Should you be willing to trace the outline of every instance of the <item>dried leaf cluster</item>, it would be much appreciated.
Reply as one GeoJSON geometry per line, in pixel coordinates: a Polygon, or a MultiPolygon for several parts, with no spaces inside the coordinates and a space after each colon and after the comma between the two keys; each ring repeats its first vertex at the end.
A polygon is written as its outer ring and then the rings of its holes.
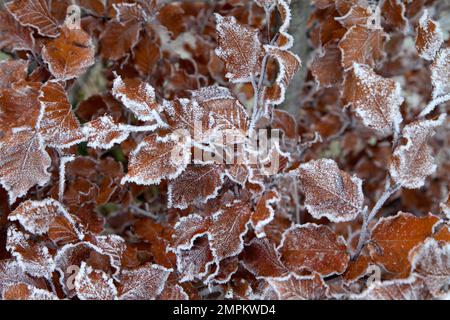
{"type": "MultiPolygon", "coordinates": [[[[446,107],[450,98],[450,51],[448,33],[438,22],[441,13],[450,11],[448,4],[433,0],[313,0],[305,30],[292,30],[294,0],[197,1],[117,0],[10,0],[0,12],[0,47],[6,58],[0,61],[0,290],[1,299],[163,300],[209,299],[448,299],[450,282],[450,204],[448,198],[450,155],[446,107]],[[296,107],[286,106],[285,98],[300,69],[306,74],[302,89],[296,93],[296,107]],[[308,31],[310,55],[301,58],[293,52],[295,34],[308,31]],[[266,151],[249,142],[260,133],[268,133],[266,151]],[[224,131],[241,132],[231,141],[222,139],[224,131]],[[232,161],[219,161],[233,149],[232,161]]],[[[265,145],[260,135],[255,145],[265,145]]]]}

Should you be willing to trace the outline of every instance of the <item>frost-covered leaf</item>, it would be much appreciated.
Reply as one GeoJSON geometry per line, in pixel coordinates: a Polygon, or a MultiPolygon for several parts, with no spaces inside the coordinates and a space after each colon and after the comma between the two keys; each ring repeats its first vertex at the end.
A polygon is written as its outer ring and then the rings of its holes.
{"type": "Polygon", "coordinates": [[[5,259],[0,261],[0,293],[9,287],[19,283],[25,283],[37,287],[41,288],[42,284],[40,280],[34,278],[29,275],[23,270],[18,262],[12,259],[5,259]]]}
{"type": "Polygon", "coordinates": [[[428,10],[425,10],[419,22],[417,29],[416,48],[420,56],[424,59],[432,61],[435,57],[438,51],[443,43],[443,35],[439,27],[438,23],[430,18],[429,15],[428,10]]]}
{"type": "Polygon", "coordinates": [[[361,211],[363,206],[364,196],[362,190],[362,180],[355,176],[351,176],[347,173],[339,169],[336,163],[330,159],[323,159],[319,160],[314,160],[301,165],[299,169],[299,176],[306,197],[305,202],[306,207],[311,215],[316,218],[326,217],[331,221],[335,222],[350,221],[355,219],[361,211]]]}
{"type": "Polygon", "coordinates": [[[26,27],[21,26],[7,11],[0,11],[0,48],[12,51],[27,50],[32,51],[34,47],[34,39],[32,35],[32,30],[26,27]]]}
{"type": "Polygon", "coordinates": [[[161,137],[156,134],[152,134],[144,138],[144,139],[131,154],[129,162],[127,175],[122,179],[122,183],[131,182],[143,185],[159,184],[162,179],[175,179],[184,171],[189,162],[191,157],[190,150],[190,140],[186,138],[174,134],[163,137],[161,137]]]}
{"type": "Polygon", "coordinates": [[[402,116],[400,112],[400,106],[404,100],[401,94],[401,88],[399,83],[391,79],[384,78],[376,74],[370,67],[358,64],[354,64],[353,73],[353,81],[347,83],[352,87],[346,88],[346,100],[351,102],[357,115],[362,119],[364,125],[377,131],[382,136],[386,136],[390,134],[394,131],[399,131],[399,126],[402,121],[402,116]]]}
{"type": "Polygon", "coordinates": [[[80,269],[76,275],[74,283],[78,298],[82,300],[113,300],[117,298],[117,290],[113,282],[113,279],[108,276],[105,272],[99,270],[95,270],[84,262],[82,262],[80,269]]]}
{"type": "Polygon", "coordinates": [[[3,300],[59,300],[59,298],[53,293],[49,291],[37,288],[29,284],[23,283],[21,282],[10,286],[4,289],[1,296],[3,300]]]}
{"type": "Polygon", "coordinates": [[[361,26],[352,26],[347,32],[340,42],[339,47],[342,53],[342,65],[346,71],[351,68],[354,63],[365,64],[372,66],[383,57],[383,44],[385,36],[382,30],[369,28],[361,26]]]}
{"type": "Polygon", "coordinates": [[[124,300],[154,300],[163,290],[168,277],[171,272],[171,270],[158,265],[149,263],[141,267],[130,270],[123,270],[119,288],[119,299],[124,300]]]}
{"type": "Polygon", "coordinates": [[[22,128],[7,135],[0,140],[0,182],[4,188],[8,191],[9,199],[9,203],[13,204],[17,198],[24,196],[30,188],[36,185],[43,186],[50,180],[50,173],[46,171],[50,166],[51,161],[49,156],[45,150],[42,137],[39,133],[33,130],[22,128]]]}
{"type": "Polygon", "coordinates": [[[95,50],[90,36],[81,29],[65,26],[61,28],[61,33],[58,37],[47,42],[42,50],[42,58],[48,65],[50,71],[55,78],[61,81],[72,79],[78,77],[86,72],[88,68],[92,66],[95,62],[95,50]]]}
{"type": "Polygon", "coordinates": [[[212,253],[208,239],[205,235],[195,240],[191,248],[187,250],[180,250],[177,254],[177,269],[180,274],[180,282],[183,282],[197,280],[202,280],[209,272],[212,265],[215,261],[214,257],[212,253]]]}
{"type": "Polygon", "coordinates": [[[439,221],[438,217],[434,216],[430,214],[423,217],[417,217],[409,213],[399,212],[397,215],[385,218],[381,218],[372,231],[369,247],[370,255],[375,262],[383,265],[388,271],[408,276],[411,266],[408,257],[410,250],[421,243],[432,234],[434,225],[439,221]]]}
{"type": "MultiPolygon", "coordinates": [[[[18,221],[25,230],[30,233],[36,235],[42,235],[48,232],[56,217],[61,217],[71,224],[75,228],[75,222],[63,206],[57,201],[50,198],[40,201],[28,200],[20,204],[8,217],[8,221],[18,221]]],[[[83,235],[78,231],[80,237],[83,235]]]]}
{"type": "Polygon", "coordinates": [[[48,232],[48,236],[56,245],[61,246],[70,243],[75,243],[83,239],[83,233],[81,233],[74,223],[72,219],[70,220],[63,216],[56,216],[53,220],[49,228],[48,232]]]}
{"type": "Polygon", "coordinates": [[[155,92],[152,86],[147,83],[143,82],[138,79],[123,79],[119,76],[117,76],[114,81],[112,91],[115,98],[121,101],[139,120],[146,121],[156,120],[160,118],[157,112],[161,112],[161,108],[155,100],[155,92]]]}
{"type": "Polygon", "coordinates": [[[72,108],[64,88],[59,82],[48,82],[41,87],[41,94],[39,98],[41,105],[42,118],[40,124],[40,131],[47,145],[52,147],[59,148],[69,147],[82,141],[84,137],[79,129],[79,123],[72,110],[72,108]]]}
{"type": "Polygon", "coordinates": [[[389,170],[392,177],[397,183],[406,188],[415,189],[422,187],[425,183],[426,178],[435,172],[436,168],[432,154],[432,150],[428,143],[429,139],[434,135],[436,127],[442,125],[445,119],[444,115],[435,120],[422,120],[416,121],[405,126],[403,130],[403,137],[407,140],[406,144],[397,146],[393,153],[392,160],[390,164],[389,170]]]}
{"type": "Polygon", "coordinates": [[[381,9],[381,13],[385,19],[385,23],[390,27],[398,30],[402,32],[405,32],[408,25],[408,20],[405,15],[406,11],[405,3],[401,0],[385,0],[382,5],[381,9]]]}
{"type": "Polygon", "coordinates": [[[242,24],[238,23],[234,17],[226,17],[216,14],[217,25],[216,27],[218,38],[218,48],[215,50],[217,55],[225,64],[227,72],[226,76],[230,81],[235,83],[244,82],[250,82],[252,76],[258,74],[261,63],[262,48],[258,36],[258,31],[242,24]]]}
{"type": "Polygon", "coordinates": [[[87,123],[83,126],[82,131],[87,140],[87,145],[93,148],[108,149],[114,146],[114,144],[118,144],[121,143],[129,137],[129,131],[115,122],[112,117],[108,115],[104,115],[91,121],[87,123]]]}
{"type": "Polygon", "coordinates": [[[43,244],[30,239],[29,235],[19,230],[13,224],[8,228],[7,237],[7,243],[6,248],[16,260],[19,264],[22,270],[35,277],[43,277],[50,279],[52,273],[56,267],[53,259],[47,247],[43,244]]]}
{"type": "Polygon", "coordinates": [[[270,12],[271,11],[272,11],[275,6],[277,2],[276,0],[254,0],[255,3],[259,6],[270,12]]]}
{"type": "Polygon", "coordinates": [[[276,45],[282,50],[289,50],[293,46],[294,38],[287,32],[290,26],[291,18],[291,11],[289,5],[290,1],[282,0],[277,0],[277,7],[280,17],[281,21],[281,25],[279,28],[278,33],[279,35],[276,41],[276,45]]]}
{"type": "Polygon", "coordinates": [[[356,25],[364,27],[368,26],[369,19],[373,14],[372,10],[368,7],[360,5],[356,5],[351,7],[351,8],[345,15],[340,17],[336,17],[335,20],[339,22],[342,26],[348,29],[356,25]]]}
{"type": "Polygon", "coordinates": [[[272,205],[280,202],[280,196],[276,190],[271,190],[262,196],[259,200],[256,207],[255,212],[254,211],[251,218],[251,222],[257,236],[258,237],[264,237],[264,227],[274,219],[275,211],[272,205]]]}
{"type": "Polygon", "coordinates": [[[347,246],[345,240],[337,235],[326,226],[308,223],[303,225],[295,225],[284,232],[282,241],[278,249],[281,255],[282,261],[290,270],[299,274],[304,270],[313,271],[325,276],[345,272],[350,258],[347,252],[347,246]]]}
{"type": "Polygon", "coordinates": [[[177,251],[181,249],[188,250],[191,248],[195,239],[206,233],[211,225],[211,219],[208,217],[203,217],[197,214],[191,214],[185,217],[181,217],[177,222],[173,228],[173,232],[171,240],[171,246],[170,250],[177,251]]]}
{"type": "Polygon", "coordinates": [[[21,24],[25,26],[30,26],[36,29],[40,35],[50,37],[55,37],[59,35],[58,24],[57,20],[50,14],[50,9],[46,0],[14,0],[6,4],[7,9],[15,18],[21,24]]]}
{"type": "Polygon", "coordinates": [[[191,204],[195,204],[206,203],[208,200],[216,197],[218,192],[222,186],[224,179],[223,165],[213,164],[210,165],[189,165],[186,170],[179,175],[176,179],[169,182],[168,193],[168,206],[183,209],[187,208],[191,204]]]}
{"type": "Polygon", "coordinates": [[[269,102],[275,104],[281,104],[284,100],[285,96],[285,92],[296,72],[300,69],[301,65],[301,61],[299,57],[295,54],[287,50],[283,50],[275,46],[266,45],[264,48],[267,54],[272,57],[277,61],[279,67],[279,71],[274,85],[266,90],[265,95],[269,102]]]}
{"type": "Polygon", "coordinates": [[[410,258],[412,266],[412,271],[422,277],[431,293],[436,297],[443,295],[445,292],[445,288],[450,285],[450,242],[437,241],[431,238],[426,240],[414,254],[410,258]]]}
{"type": "Polygon", "coordinates": [[[257,277],[264,277],[277,278],[287,276],[288,270],[280,260],[280,256],[273,243],[264,238],[265,239],[254,239],[244,248],[242,262],[246,269],[253,273],[257,277]]]}
{"type": "Polygon", "coordinates": [[[448,80],[450,77],[450,48],[446,48],[439,51],[437,55],[435,60],[430,67],[431,72],[431,76],[433,87],[433,98],[435,99],[441,96],[445,95],[450,94],[450,81],[448,80]]]}
{"type": "Polygon", "coordinates": [[[112,234],[113,235],[104,235],[96,236],[94,240],[90,241],[101,250],[102,254],[108,255],[110,259],[110,265],[117,270],[116,271],[115,274],[118,274],[120,271],[122,263],[122,257],[126,249],[126,245],[125,241],[121,236],[112,234]]]}
{"type": "Polygon", "coordinates": [[[166,285],[166,286],[158,298],[158,300],[173,300],[171,301],[178,300],[189,300],[189,296],[181,286],[177,284],[173,285],[166,285]]]}
{"type": "Polygon", "coordinates": [[[329,298],[329,289],[318,273],[314,273],[310,276],[299,276],[292,274],[287,278],[281,279],[269,279],[268,281],[275,291],[279,300],[321,300],[329,298]]]}
{"type": "Polygon", "coordinates": [[[28,69],[28,62],[21,60],[5,60],[0,62],[0,88],[10,88],[13,83],[17,82],[26,78],[28,69]]]}
{"type": "Polygon", "coordinates": [[[225,258],[237,255],[243,250],[243,238],[248,230],[248,225],[251,215],[251,210],[246,203],[237,202],[226,206],[212,216],[212,224],[209,230],[209,237],[211,248],[215,257],[221,260],[225,258]]]}
{"type": "Polygon", "coordinates": [[[322,51],[315,56],[313,62],[311,66],[311,71],[317,83],[321,86],[325,87],[329,87],[335,85],[339,83],[343,75],[343,69],[341,65],[335,61],[341,61],[341,52],[339,48],[335,42],[328,42],[322,49],[322,51]]]}
{"type": "Polygon", "coordinates": [[[374,282],[360,295],[353,296],[352,299],[373,300],[426,300],[432,298],[423,280],[415,276],[411,276],[410,278],[393,280],[392,281],[374,282]]]}

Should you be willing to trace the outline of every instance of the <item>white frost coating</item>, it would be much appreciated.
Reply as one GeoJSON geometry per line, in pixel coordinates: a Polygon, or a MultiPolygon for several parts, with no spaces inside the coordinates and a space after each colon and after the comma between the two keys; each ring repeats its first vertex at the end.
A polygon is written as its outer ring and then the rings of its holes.
{"type": "Polygon", "coordinates": [[[14,225],[10,225],[7,232],[7,239],[6,248],[16,260],[22,270],[31,275],[37,277],[43,277],[47,279],[51,279],[51,276],[56,267],[55,263],[47,247],[41,244],[34,244],[30,245],[29,240],[29,236],[25,233],[17,229],[14,225]]]}
{"type": "Polygon", "coordinates": [[[423,36],[424,44],[423,48],[419,48],[419,55],[424,59],[431,61],[435,58],[436,54],[442,45],[444,41],[442,32],[439,26],[438,22],[434,21],[430,19],[428,10],[424,10],[424,12],[419,21],[419,32],[423,36]],[[429,23],[435,24],[436,28],[433,32],[429,27],[429,23]]]}
{"type": "MultiPolygon", "coordinates": [[[[14,290],[15,285],[16,286],[21,286],[21,290],[22,289],[24,285],[27,291],[28,295],[20,298],[21,299],[23,298],[27,300],[59,300],[59,298],[54,294],[46,290],[40,289],[32,285],[18,281],[4,289],[1,296],[4,301],[6,299],[6,295],[8,290],[14,290]]],[[[22,292],[18,293],[21,294],[22,292]]]]}
{"type": "Polygon", "coordinates": [[[78,298],[82,300],[113,300],[117,299],[117,290],[114,284],[113,279],[104,272],[100,270],[95,270],[83,261],[77,274],[74,283],[78,298]]]}
{"type": "Polygon", "coordinates": [[[65,167],[67,163],[75,160],[75,157],[73,156],[65,156],[60,158],[59,173],[59,184],[58,197],[59,201],[62,201],[64,195],[65,185],[65,167]]]}
{"type": "Polygon", "coordinates": [[[435,128],[443,124],[447,114],[442,114],[437,120],[424,120],[411,123],[404,127],[403,132],[403,136],[408,142],[404,145],[399,145],[393,153],[393,160],[390,165],[389,170],[393,179],[403,187],[410,189],[416,189],[422,187],[425,183],[426,178],[435,172],[437,167],[434,161],[431,148],[428,144],[429,138],[435,134],[435,128]]]}
{"type": "Polygon", "coordinates": [[[118,144],[122,142],[127,139],[129,135],[129,131],[124,130],[119,127],[113,120],[109,115],[105,115],[90,122],[86,123],[82,130],[83,134],[87,137],[88,141],[87,145],[93,148],[108,149],[114,146],[114,144],[118,144]]]}
{"type": "Polygon", "coordinates": [[[309,213],[315,218],[319,219],[326,216],[331,222],[344,222],[353,220],[358,216],[362,209],[364,201],[364,195],[362,189],[362,180],[356,176],[351,176],[345,172],[341,171],[335,161],[331,159],[312,160],[299,166],[299,174],[303,187],[306,198],[305,205],[309,213]]]}
{"type": "Polygon", "coordinates": [[[218,36],[222,43],[215,51],[216,55],[225,62],[227,72],[225,76],[233,83],[251,82],[251,76],[255,73],[255,69],[259,62],[261,44],[258,37],[258,31],[239,24],[233,16],[229,17],[224,17],[219,14],[215,13],[217,23],[216,28],[218,36]]]}
{"type": "Polygon", "coordinates": [[[204,227],[203,223],[205,223],[205,218],[197,214],[194,213],[187,216],[180,218],[174,226],[175,233],[172,235],[172,239],[174,239],[174,247],[170,246],[167,248],[167,252],[172,252],[176,253],[182,250],[190,250],[194,245],[195,240],[205,235],[207,232],[197,232],[195,231],[201,229],[204,227]],[[182,240],[177,239],[177,231],[181,228],[180,232],[181,236],[183,236],[187,234],[191,235],[192,233],[195,234],[186,241],[186,239],[182,240]]]}
{"type": "Polygon", "coordinates": [[[433,63],[430,68],[431,70],[431,78],[433,86],[433,99],[437,98],[444,95],[450,94],[450,48],[447,48],[440,50],[436,57],[435,61],[433,63]]]}
{"type": "Polygon", "coordinates": [[[210,261],[205,261],[208,255],[208,251],[212,251],[208,239],[206,239],[205,245],[196,247],[194,246],[188,250],[181,250],[176,253],[177,263],[177,269],[181,274],[180,282],[186,282],[196,280],[196,279],[201,280],[209,274],[211,266],[215,264],[218,268],[218,262],[216,257],[212,254],[210,261]],[[193,255],[194,259],[201,259],[199,260],[190,261],[190,255],[193,255]],[[203,269],[204,267],[204,271],[200,271],[203,269]]]}
{"type": "Polygon", "coordinates": [[[279,33],[287,40],[285,45],[281,46],[278,47],[283,50],[288,50],[293,47],[294,40],[293,36],[291,36],[288,32],[291,20],[291,13],[290,8],[288,4],[285,0],[278,0],[278,4],[280,9],[280,13],[283,17],[284,14],[284,20],[282,24],[279,29],[279,33]]]}
{"type": "Polygon", "coordinates": [[[354,74],[357,80],[357,90],[361,91],[360,98],[353,102],[356,112],[363,121],[364,125],[373,129],[385,136],[392,132],[399,132],[400,124],[403,120],[400,110],[400,107],[404,100],[402,96],[400,84],[390,79],[386,79],[376,74],[370,67],[354,63],[353,68],[354,74]]]}
{"type": "Polygon", "coordinates": [[[432,238],[428,238],[425,242],[417,251],[413,250],[410,253],[409,259],[411,262],[412,268],[411,270],[423,278],[427,286],[435,297],[442,296],[445,292],[444,288],[450,284],[450,243],[440,242],[432,238]]]}
{"type": "Polygon", "coordinates": [[[73,219],[60,202],[50,198],[38,201],[32,200],[28,200],[20,204],[8,217],[8,221],[18,221],[25,230],[35,235],[42,235],[48,232],[51,225],[55,217],[62,216],[71,223],[80,240],[82,240],[84,236],[73,219]]]}
{"type": "Polygon", "coordinates": [[[126,244],[124,239],[118,235],[113,234],[109,235],[95,236],[96,245],[102,253],[108,256],[110,260],[110,264],[115,270],[113,277],[117,276],[120,272],[121,268],[122,255],[126,249],[126,244]]]}
{"type": "Polygon", "coordinates": [[[275,211],[273,207],[270,205],[279,203],[281,199],[277,191],[275,190],[274,190],[276,194],[275,196],[269,199],[265,202],[265,206],[267,210],[268,210],[270,214],[269,215],[266,219],[262,220],[258,220],[256,224],[254,222],[251,218],[251,222],[253,228],[254,228],[256,235],[258,238],[262,238],[266,236],[265,232],[264,231],[264,227],[272,221],[275,215],[275,211]]]}
{"type": "Polygon", "coordinates": [[[142,82],[138,89],[139,99],[134,98],[124,92],[127,88],[126,84],[122,80],[121,76],[116,74],[116,77],[113,83],[112,92],[115,98],[122,102],[139,120],[144,121],[161,120],[159,116],[156,112],[157,118],[155,118],[155,112],[153,111],[161,111],[161,107],[159,105],[157,110],[154,110],[151,106],[151,104],[156,104],[155,97],[155,93],[154,89],[150,84],[142,82]]]}

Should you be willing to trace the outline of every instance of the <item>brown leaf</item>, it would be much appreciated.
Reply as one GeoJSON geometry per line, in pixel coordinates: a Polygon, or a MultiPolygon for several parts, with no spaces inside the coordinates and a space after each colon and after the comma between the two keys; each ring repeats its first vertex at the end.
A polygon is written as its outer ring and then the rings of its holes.
{"type": "Polygon", "coordinates": [[[318,219],[325,216],[331,221],[335,222],[348,221],[354,220],[362,210],[364,198],[362,190],[362,180],[355,176],[351,176],[347,173],[340,170],[335,162],[330,159],[322,159],[320,160],[314,160],[304,164],[299,167],[299,176],[306,197],[305,202],[306,207],[311,215],[318,219]]]}
{"type": "Polygon", "coordinates": [[[273,244],[266,239],[261,239],[255,238],[246,246],[243,252],[242,262],[245,267],[257,277],[266,277],[275,278],[287,276],[288,270],[280,259],[280,255],[273,244]]]}
{"type": "Polygon", "coordinates": [[[64,87],[59,82],[48,82],[41,87],[41,94],[39,98],[41,105],[42,118],[40,124],[41,133],[47,145],[56,148],[67,148],[82,141],[84,137],[79,129],[80,128],[79,123],[72,110],[72,107],[68,100],[64,87]]]}
{"type": "Polygon", "coordinates": [[[26,27],[21,26],[7,11],[0,11],[0,48],[5,49],[12,51],[26,50],[33,51],[35,42],[32,34],[32,30],[26,27]]]}
{"type": "Polygon", "coordinates": [[[420,56],[424,59],[432,61],[435,57],[440,48],[443,43],[443,36],[441,31],[437,23],[428,16],[428,12],[429,11],[425,10],[419,22],[416,32],[417,32],[416,43],[416,48],[420,56]]]}
{"type": "Polygon", "coordinates": [[[320,276],[315,272],[312,276],[299,276],[292,274],[288,279],[269,279],[268,281],[275,291],[279,300],[322,300],[329,297],[329,289],[320,276]]]}
{"type": "Polygon", "coordinates": [[[290,270],[299,274],[304,270],[316,272],[324,276],[343,273],[346,269],[349,261],[349,255],[347,252],[346,242],[343,238],[338,236],[326,226],[308,223],[303,225],[296,225],[286,230],[278,250],[284,263],[290,270]]]}
{"type": "Polygon", "coordinates": [[[408,276],[411,266],[408,257],[410,250],[421,243],[433,233],[433,228],[439,219],[431,214],[420,218],[408,213],[399,212],[396,216],[380,219],[373,229],[369,246],[370,255],[375,262],[383,265],[388,271],[397,273],[401,276],[408,276]]]}
{"type": "Polygon", "coordinates": [[[22,26],[30,26],[36,29],[40,35],[50,37],[55,37],[59,35],[58,24],[55,18],[51,14],[46,0],[14,0],[5,5],[7,9],[22,26]]]}
{"type": "Polygon", "coordinates": [[[368,289],[358,296],[354,296],[353,299],[372,300],[427,300],[431,298],[431,296],[423,280],[417,277],[413,276],[407,279],[379,282],[375,282],[370,285],[368,289]]]}
{"type": "Polygon", "coordinates": [[[51,161],[49,156],[45,150],[42,137],[38,132],[28,129],[21,129],[7,135],[0,140],[0,182],[4,188],[8,191],[10,205],[13,204],[17,198],[24,196],[30,188],[36,185],[42,186],[46,184],[50,178],[50,173],[46,170],[50,167],[51,161]]]}
{"type": "Polygon", "coordinates": [[[2,295],[1,294],[3,300],[59,300],[57,296],[49,291],[37,288],[29,284],[24,283],[20,282],[10,286],[3,290],[2,295]]]}
{"type": "Polygon", "coordinates": [[[42,51],[42,58],[48,65],[50,71],[58,80],[63,81],[78,77],[87,71],[87,69],[95,63],[95,50],[90,36],[81,29],[65,26],[61,28],[61,34],[56,38],[47,42],[42,51]]]}
{"type": "Polygon", "coordinates": [[[320,86],[327,87],[333,86],[338,84],[341,82],[343,75],[343,70],[342,66],[335,61],[341,61],[341,52],[339,48],[335,42],[328,42],[323,48],[321,53],[315,56],[314,60],[311,66],[311,71],[316,81],[320,86]]]}
{"type": "Polygon", "coordinates": [[[342,53],[342,65],[346,71],[353,66],[353,63],[366,64],[373,66],[383,57],[383,44],[385,36],[382,30],[369,28],[360,26],[352,26],[347,32],[340,42],[339,47],[342,53]]]}
{"type": "Polygon", "coordinates": [[[80,269],[77,274],[75,278],[75,289],[77,293],[78,298],[82,300],[113,300],[117,298],[117,290],[113,282],[113,279],[109,277],[106,273],[100,270],[96,270],[91,267],[82,261],[80,269]]]}
{"type": "Polygon", "coordinates": [[[226,78],[235,83],[244,82],[250,82],[252,76],[256,75],[259,71],[261,63],[262,48],[258,36],[258,31],[237,22],[234,17],[226,17],[216,14],[217,26],[216,26],[218,38],[218,47],[216,51],[217,56],[224,62],[227,70],[226,78]]]}
{"type": "Polygon", "coordinates": [[[429,139],[435,134],[435,128],[443,124],[446,115],[444,115],[435,120],[419,120],[405,126],[403,130],[403,136],[407,141],[405,145],[400,145],[394,150],[392,160],[389,169],[391,176],[397,183],[406,188],[415,189],[422,187],[425,183],[426,178],[435,172],[436,168],[431,148],[428,144],[429,139]]]}

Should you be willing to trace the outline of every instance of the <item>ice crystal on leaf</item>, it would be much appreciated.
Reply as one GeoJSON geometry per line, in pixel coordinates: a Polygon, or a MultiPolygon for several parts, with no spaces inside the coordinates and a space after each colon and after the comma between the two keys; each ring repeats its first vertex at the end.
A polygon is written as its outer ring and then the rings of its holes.
{"type": "Polygon", "coordinates": [[[424,59],[432,61],[436,55],[441,46],[443,42],[443,36],[438,24],[436,22],[429,18],[429,14],[426,9],[420,19],[419,24],[417,30],[416,47],[419,54],[424,59]]]}
{"type": "Polygon", "coordinates": [[[293,274],[284,279],[272,279],[268,281],[275,291],[279,300],[321,300],[326,299],[329,295],[329,289],[322,279],[318,274],[315,273],[310,276],[298,276],[293,274]]]}
{"type": "Polygon", "coordinates": [[[436,57],[433,63],[430,68],[432,73],[431,76],[433,87],[433,98],[435,99],[441,96],[445,95],[450,94],[450,85],[448,80],[450,76],[450,48],[444,48],[438,52],[436,57]]]}
{"type": "Polygon", "coordinates": [[[107,274],[100,270],[96,270],[89,266],[83,261],[80,268],[75,278],[75,289],[77,293],[78,298],[82,300],[114,300],[117,296],[117,290],[113,282],[113,278],[109,278],[107,274]]]}
{"type": "Polygon", "coordinates": [[[362,180],[355,176],[352,176],[338,168],[337,164],[332,159],[324,159],[320,160],[315,160],[301,165],[299,169],[299,176],[306,197],[305,204],[310,214],[317,218],[326,217],[331,221],[337,222],[344,221],[349,221],[355,219],[362,209],[364,197],[362,191],[362,180]]]}
{"type": "Polygon", "coordinates": [[[216,54],[223,60],[226,65],[227,72],[226,77],[231,81],[236,83],[243,82],[250,82],[252,77],[258,73],[260,68],[262,51],[262,46],[259,40],[257,31],[237,22],[234,17],[226,17],[216,14],[218,39],[219,46],[216,50],[216,54]]]}

